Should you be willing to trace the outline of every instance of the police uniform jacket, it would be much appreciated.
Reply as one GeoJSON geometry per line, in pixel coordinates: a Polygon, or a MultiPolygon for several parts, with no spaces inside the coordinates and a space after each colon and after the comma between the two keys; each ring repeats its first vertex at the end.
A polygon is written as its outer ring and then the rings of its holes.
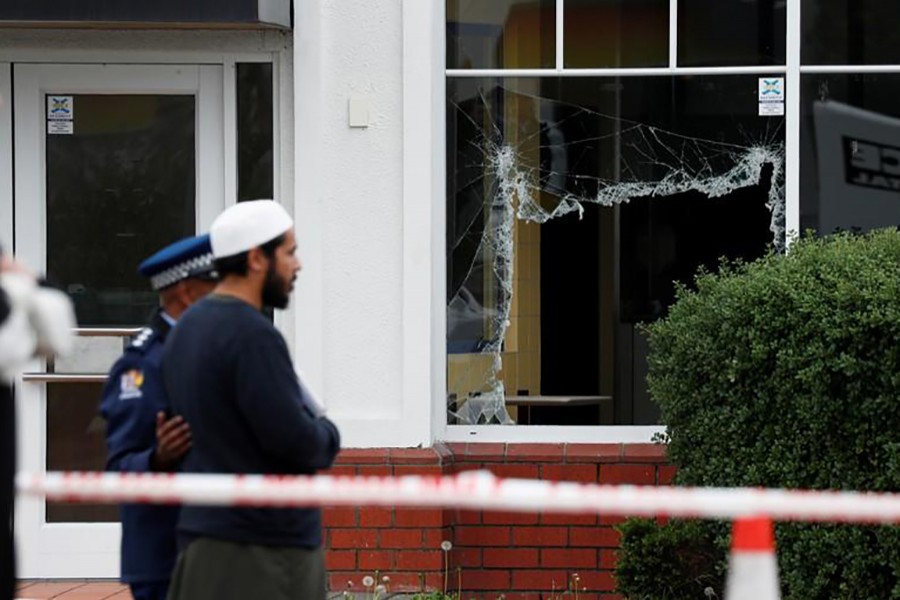
{"type": "MultiPolygon", "coordinates": [[[[158,312],[149,326],[140,332],[113,367],[103,391],[101,413],[107,422],[108,470],[122,472],[152,472],[151,461],[156,445],[156,415],[160,410],[167,413],[169,409],[162,382],[161,369],[164,341],[171,327],[158,312]]],[[[122,582],[133,583],[169,580],[177,555],[175,530],[180,507],[144,504],[140,505],[122,505],[121,510],[122,529],[121,574],[122,582]]]]}

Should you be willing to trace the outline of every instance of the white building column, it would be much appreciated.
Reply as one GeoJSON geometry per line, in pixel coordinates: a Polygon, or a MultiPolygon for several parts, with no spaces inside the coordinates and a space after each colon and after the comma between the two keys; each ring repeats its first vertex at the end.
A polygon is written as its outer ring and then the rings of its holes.
{"type": "Polygon", "coordinates": [[[444,335],[435,329],[438,286],[434,266],[444,254],[436,214],[443,210],[444,123],[436,108],[442,107],[443,51],[439,35],[443,24],[442,3],[419,0],[347,0],[340,3],[308,0],[295,4],[294,35],[294,210],[303,270],[297,283],[295,353],[312,386],[320,391],[330,416],[340,425],[345,447],[409,447],[431,444],[432,404],[444,363],[434,358],[444,335]],[[350,119],[351,101],[358,110],[350,119]]]}

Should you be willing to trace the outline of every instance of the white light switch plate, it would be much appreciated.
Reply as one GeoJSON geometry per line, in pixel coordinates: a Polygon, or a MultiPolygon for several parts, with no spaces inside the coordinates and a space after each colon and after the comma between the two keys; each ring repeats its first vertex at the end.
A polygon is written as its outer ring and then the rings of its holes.
{"type": "Polygon", "coordinates": [[[368,103],[366,99],[361,97],[351,97],[349,100],[349,127],[354,128],[365,128],[369,126],[369,114],[368,103]]]}

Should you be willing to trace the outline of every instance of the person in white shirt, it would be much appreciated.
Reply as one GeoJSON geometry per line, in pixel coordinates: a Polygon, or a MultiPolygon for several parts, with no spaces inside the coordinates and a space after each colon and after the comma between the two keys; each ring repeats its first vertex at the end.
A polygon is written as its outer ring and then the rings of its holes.
{"type": "Polygon", "coordinates": [[[15,563],[13,527],[14,489],[16,462],[14,383],[22,368],[37,355],[67,354],[72,348],[75,319],[72,303],[65,294],[48,286],[24,267],[0,251],[0,447],[0,519],[3,523],[0,535],[0,600],[13,599],[15,592],[15,563]]]}

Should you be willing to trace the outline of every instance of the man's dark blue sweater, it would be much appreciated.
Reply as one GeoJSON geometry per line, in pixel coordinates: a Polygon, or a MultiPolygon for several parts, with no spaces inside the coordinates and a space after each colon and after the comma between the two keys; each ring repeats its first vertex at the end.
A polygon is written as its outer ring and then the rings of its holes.
{"type": "MultiPolygon", "coordinates": [[[[168,338],[163,361],[163,378],[174,413],[182,415],[192,428],[193,446],[183,464],[182,471],[193,473],[277,474],[309,474],[330,467],[340,448],[339,433],[332,422],[320,415],[315,405],[298,380],[284,339],[265,316],[246,303],[233,297],[210,295],[187,310],[168,338]]],[[[185,506],[180,514],[179,531],[185,539],[205,537],[250,544],[315,548],[321,545],[321,512],[317,509],[268,509],[185,506]]]]}

